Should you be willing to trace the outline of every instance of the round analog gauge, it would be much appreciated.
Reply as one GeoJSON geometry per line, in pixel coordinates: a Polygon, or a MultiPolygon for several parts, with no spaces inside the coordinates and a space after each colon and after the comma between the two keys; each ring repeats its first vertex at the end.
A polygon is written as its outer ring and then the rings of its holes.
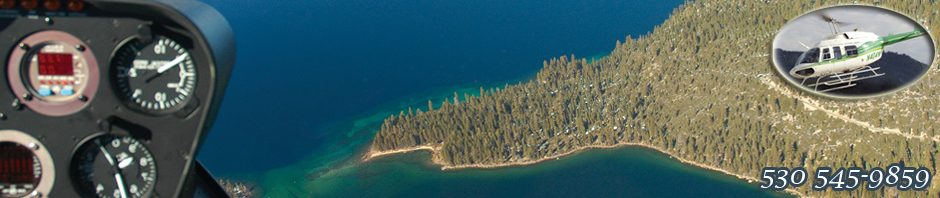
{"type": "Polygon", "coordinates": [[[149,197],[156,181],[156,166],[152,155],[145,145],[133,138],[113,135],[100,135],[86,142],[78,149],[73,160],[71,173],[79,192],[86,196],[123,198],[138,197],[149,197]]]}
{"type": "Polygon", "coordinates": [[[67,115],[78,111],[87,104],[97,89],[98,77],[97,64],[93,55],[86,45],[77,38],[67,33],[58,31],[47,31],[34,34],[26,38],[14,49],[8,64],[8,78],[13,89],[21,101],[38,113],[54,116],[67,115]]]}
{"type": "Polygon", "coordinates": [[[144,42],[139,39],[134,39],[128,42],[118,50],[112,63],[112,72],[116,87],[119,93],[129,105],[136,109],[151,113],[157,113],[170,112],[184,106],[195,89],[196,77],[196,70],[190,53],[182,45],[167,37],[157,36],[150,42],[144,42]]]}
{"type": "Polygon", "coordinates": [[[0,197],[4,198],[13,197],[40,197],[48,194],[52,186],[54,177],[54,169],[51,157],[48,152],[37,140],[26,134],[18,131],[10,130],[0,130],[0,197]]]}

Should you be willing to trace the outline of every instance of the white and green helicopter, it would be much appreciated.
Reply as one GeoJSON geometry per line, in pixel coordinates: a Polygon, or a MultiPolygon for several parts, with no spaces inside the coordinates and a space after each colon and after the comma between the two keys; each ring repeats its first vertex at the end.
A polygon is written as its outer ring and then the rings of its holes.
{"type": "Polygon", "coordinates": [[[924,35],[924,31],[914,31],[880,37],[874,33],[855,30],[846,32],[838,32],[838,25],[843,23],[825,15],[820,16],[829,24],[833,34],[817,44],[815,48],[811,48],[800,42],[807,49],[798,59],[798,63],[788,72],[792,76],[802,80],[801,84],[818,91],[825,92],[857,86],[857,81],[886,75],[875,71],[881,68],[869,66],[879,60],[884,52],[884,47],[893,44],[915,38],[924,35]],[[811,78],[816,78],[814,83],[806,85],[806,81],[811,78]],[[825,90],[819,90],[820,85],[826,85],[825,90]]]}

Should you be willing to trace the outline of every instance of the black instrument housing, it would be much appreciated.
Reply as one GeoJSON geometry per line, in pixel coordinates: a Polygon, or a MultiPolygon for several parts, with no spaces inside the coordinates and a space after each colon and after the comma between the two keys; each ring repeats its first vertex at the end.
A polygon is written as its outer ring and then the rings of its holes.
{"type": "Polygon", "coordinates": [[[36,113],[28,107],[13,105],[16,100],[24,100],[23,96],[14,95],[8,80],[0,81],[0,111],[3,115],[0,121],[0,129],[12,129],[24,132],[38,139],[49,151],[54,161],[56,174],[54,185],[48,197],[79,197],[73,183],[71,168],[73,156],[80,145],[96,135],[107,134],[129,135],[145,143],[155,158],[158,172],[153,195],[157,197],[169,197],[190,196],[191,187],[184,186],[190,179],[198,149],[218,111],[235,59],[235,49],[234,36],[228,23],[221,14],[209,6],[199,2],[192,1],[87,0],[82,12],[35,10],[0,10],[0,62],[7,63],[12,50],[17,47],[21,39],[33,33],[46,30],[57,30],[67,32],[82,40],[93,53],[98,62],[100,78],[96,94],[83,109],[76,113],[63,116],[48,116],[36,113]],[[113,87],[113,76],[110,72],[111,62],[116,51],[128,39],[136,37],[146,37],[152,34],[170,34],[189,49],[197,71],[196,87],[190,102],[179,112],[168,115],[151,115],[129,109],[113,87]]]}

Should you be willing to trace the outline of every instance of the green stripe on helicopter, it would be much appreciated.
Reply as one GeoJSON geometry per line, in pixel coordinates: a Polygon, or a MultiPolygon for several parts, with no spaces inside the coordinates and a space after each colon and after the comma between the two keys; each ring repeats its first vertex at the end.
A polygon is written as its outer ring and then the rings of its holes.
{"type": "Polygon", "coordinates": [[[881,37],[877,40],[864,43],[858,47],[858,54],[854,55],[844,56],[840,58],[827,60],[816,63],[811,65],[810,68],[814,67],[827,64],[835,63],[847,60],[861,56],[868,56],[875,52],[882,51],[885,46],[893,44],[918,37],[924,35],[925,32],[921,31],[906,32],[908,33],[892,34],[887,36],[881,37]]]}
{"type": "Polygon", "coordinates": [[[892,34],[887,36],[881,37],[877,40],[865,43],[859,46],[859,52],[864,51],[869,49],[867,48],[874,48],[881,47],[893,44],[911,39],[916,38],[925,34],[925,32],[921,31],[912,31],[904,33],[896,34],[892,34]]]}
{"type": "Polygon", "coordinates": [[[883,41],[883,45],[889,45],[900,42],[918,37],[923,35],[926,33],[923,31],[914,31],[905,33],[898,34],[894,34],[879,38],[879,40],[883,41]]]}
{"type": "MultiPolygon", "coordinates": [[[[861,56],[868,56],[874,53],[882,50],[883,48],[882,46],[878,46],[875,48],[871,48],[863,50],[859,49],[859,54],[853,55],[849,55],[834,59],[831,59],[815,63],[810,66],[810,67],[814,67],[818,66],[823,65],[840,62],[844,61],[861,56]]],[[[876,41],[871,41],[874,42],[876,41]]]]}

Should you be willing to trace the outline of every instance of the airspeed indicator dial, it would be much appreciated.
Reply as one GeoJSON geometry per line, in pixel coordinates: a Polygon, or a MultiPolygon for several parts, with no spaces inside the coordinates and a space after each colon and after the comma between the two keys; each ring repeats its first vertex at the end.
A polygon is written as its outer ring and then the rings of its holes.
{"type": "Polygon", "coordinates": [[[130,106],[136,109],[151,113],[167,113],[176,110],[188,101],[195,88],[196,74],[194,62],[188,50],[172,39],[162,36],[155,36],[151,42],[144,42],[139,39],[134,39],[128,42],[118,50],[112,63],[112,72],[116,87],[119,93],[130,106]]]}
{"type": "Polygon", "coordinates": [[[71,166],[71,171],[73,182],[83,197],[120,198],[131,198],[152,197],[151,193],[157,181],[157,170],[155,158],[142,142],[130,137],[107,134],[95,137],[82,144],[74,155],[71,166]]]}

